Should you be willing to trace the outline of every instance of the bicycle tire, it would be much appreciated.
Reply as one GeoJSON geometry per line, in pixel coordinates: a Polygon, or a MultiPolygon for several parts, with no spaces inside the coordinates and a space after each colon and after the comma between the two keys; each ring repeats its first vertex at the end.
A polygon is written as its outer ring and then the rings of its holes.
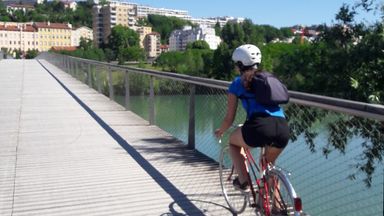
{"type": "Polygon", "coordinates": [[[301,199],[297,195],[285,172],[284,172],[277,168],[272,168],[267,171],[266,180],[268,184],[269,206],[269,212],[273,213],[270,215],[280,215],[297,216],[301,216],[301,206],[300,210],[296,210],[295,202],[300,201],[301,205],[301,199]],[[280,209],[280,213],[274,214],[274,209],[276,212],[276,209],[280,209]]]}
{"type": "Polygon", "coordinates": [[[232,212],[232,213],[237,214],[242,213],[245,209],[247,204],[248,196],[247,194],[239,190],[235,189],[232,183],[234,179],[237,175],[232,172],[233,163],[231,158],[229,154],[229,147],[227,146],[221,150],[219,161],[219,170],[220,182],[223,194],[224,197],[228,205],[232,212]]]}

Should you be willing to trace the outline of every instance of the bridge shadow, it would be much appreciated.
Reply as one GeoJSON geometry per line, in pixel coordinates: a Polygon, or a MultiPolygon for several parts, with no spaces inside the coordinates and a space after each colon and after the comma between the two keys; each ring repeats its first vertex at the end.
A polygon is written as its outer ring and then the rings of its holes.
{"type": "Polygon", "coordinates": [[[38,60],[39,64],[50,74],[79,105],[106,131],[141,167],[148,173],[165,192],[169,194],[177,205],[188,215],[204,215],[204,212],[202,211],[182,192],[149,162],[134,148],[122,137],[105,122],[94,112],[79,98],[70,90],[52,73],[38,60]]]}
{"type": "MultiPolygon", "coordinates": [[[[189,200],[199,206],[204,205],[209,205],[218,208],[225,209],[226,213],[225,215],[234,215],[232,216],[238,215],[231,212],[230,208],[227,207],[216,203],[214,202],[197,199],[193,199],[193,198],[189,200]]],[[[159,215],[162,216],[188,216],[188,214],[186,214],[178,212],[177,207],[177,203],[176,202],[172,202],[169,206],[169,212],[159,215]]],[[[208,213],[209,215],[209,211],[206,209],[202,209],[203,214],[208,213]]],[[[223,212],[222,213],[223,215],[223,212]]]]}
{"type": "MultiPolygon", "coordinates": [[[[218,166],[217,162],[211,158],[195,150],[189,149],[187,145],[183,142],[171,136],[168,137],[152,138],[146,138],[141,140],[148,143],[152,143],[152,145],[140,146],[136,146],[135,148],[143,152],[152,154],[157,153],[165,153],[162,155],[167,155],[167,159],[170,161],[175,161],[182,162],[189,166],[199,165],[197,166],[206,165],[212,170],[217,170],[218,166]]],[[[161,160],[165,159],[161,156],[156,157],[150,159],[152,160],[161,160]]]]}

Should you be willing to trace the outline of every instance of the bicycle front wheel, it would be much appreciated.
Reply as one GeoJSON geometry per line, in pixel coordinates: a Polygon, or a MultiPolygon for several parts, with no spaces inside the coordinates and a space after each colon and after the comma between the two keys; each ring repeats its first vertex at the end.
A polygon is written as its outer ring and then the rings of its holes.
{"type": "Polygon", "coordinates": [[[242,213],[246,209],[247,199],[248,195],[240,190],[236,190],[232,184],[233,180],[238,176],[233,169],[233,165],[232,160],[229,153],[229,147],[227,146],[221,150],[219,161],[219,169],[220,181],[223,194],[226,201],[232,212],[236,214],[242,213]]]}
{"type": "Polygon", "coordinates": [[[266,179],[268,186],[269,211],[273,215],[280,215],[297,216],[301,216],[301,199],[297,195],[295,191],[286,174],[282,171],[277,168],[273,168],[267,171],[266,179]]]}

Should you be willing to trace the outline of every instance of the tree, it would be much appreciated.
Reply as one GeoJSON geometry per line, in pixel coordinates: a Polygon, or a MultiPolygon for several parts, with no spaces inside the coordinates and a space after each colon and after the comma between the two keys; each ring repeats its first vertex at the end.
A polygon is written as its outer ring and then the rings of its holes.
{"type": "Polygon", "coordinates": [[[123,64],[126,61],[137,61],[145,59],[145,57],[144,50],[137,46],[135,46],[126,48],[120,50],[118,54],[118,58],[119,64],[123,64]]]}
{"type": "Polygon", "coordinates": [[[215,51],[213,55],[213,64],[212,62],[213,67],[214,67],[212,72],[211,77],[217,79],[228,80],[232,79],[234,75],[233,70],[234,66],[231,59],[232,53],[233,50],[229,48],[229,46],[225,43],[221,43],[215,51]]]}
{"type": "Polygon", "coordinates": [[[187,45],[187,49],[203,49],[201,50],[207,49],[205,50],[209,49],[208,50],[210,49],[209,45],[206,41],[202,40],[198,40],[191,43],[188,43],[187,45]]]}
{"type": "Polygon", "coordinates": [[[168,44],[168,40],[170,36],[171,32],[177,29],[181,29],[185,26],[193,26],[193,24],[189,21],[183,20],[179,18],[174,17],[170,17],[150,14],[149,16],[148,14],[148,21],[153,28],[153,31],[158,32],[160,33],[161,37],[161,43],[164,44],[168,44]]]}
{"type": "Polygon", "coordinates": [[[39,53],[37,49],[31,49],[33,50],[28,50],[25,57],[27,59],[31,59],[35,58],[38,54],[39,53]]]}
{"type": "Polygon", "coordinates": [[[111,33],[108,38],[108,44],[111,49],[116,50],[127,48],[134,46],[139,46],[139,35],[133,30],[127,27],[120,25],[116,25],[118,26],[113,27],[111,31],[111,33]]]}
{"type": "Polygon", "coordinates": [[[215,35],[218,36],[222,35],[221,34],[221,26],[219,22],[217,22],[214,27],[215,31],[215,35]]]}
{"type": "Polygon", "coordinates": [[[94,47],[93,45],[93,41],[89,39],[82,37],[80,39],[79,48],[84,50],[88,50],[93,48],[94,47]]]}

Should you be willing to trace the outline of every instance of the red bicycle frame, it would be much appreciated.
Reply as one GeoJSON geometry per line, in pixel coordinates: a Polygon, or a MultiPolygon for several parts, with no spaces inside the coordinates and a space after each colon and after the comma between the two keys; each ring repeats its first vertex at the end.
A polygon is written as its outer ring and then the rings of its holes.
{"type": "Polygon", "coordinates": [[[256,194],[257,193],[258,193],[259,200],[263,201],[262,202],[262,206],[265,212],[265,216],[270,216],[271,214],[270,209],[270,199],[268,191],[269,191],[269,186],[265,176],[265,171],[267,170],[268,166],[264,153],[264,148],[261,148],[260,153],[260,157],[259,164],[261,168],[260,170],[259,167],[253,157],[249,149],[245,148],[243,148],[245,153],[245,161],[248,173],[248,181],[250,184],[251,192],[253,197],[254,203],[250,205],[257,208],[258,206],[256,194]],[[251,177],[250,173],[250,169],[251,170],[258,188],[257,192],[255,190],[253,186],[251,177]],[[260,178],[257,178],[257,176],[256,172],[254,168],[256,168],[259,173],[260,178]]]}

